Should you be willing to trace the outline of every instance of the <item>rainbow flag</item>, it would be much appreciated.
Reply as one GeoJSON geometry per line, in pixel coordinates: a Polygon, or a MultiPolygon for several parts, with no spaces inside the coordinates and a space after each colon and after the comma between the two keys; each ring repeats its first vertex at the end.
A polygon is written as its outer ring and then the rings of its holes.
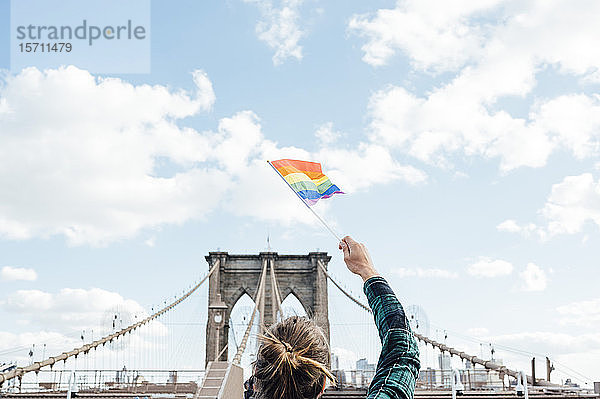
{"type": "Polygon", "coordinates": [[[344,194],[338,187],[333,184],[327,176],[323,174],[320,163],[297,160],[285,159],[272,161],[271,164],[288,184],[307,205],[314,205],[319,199],[328,198],[336,194],[344,194]]]}

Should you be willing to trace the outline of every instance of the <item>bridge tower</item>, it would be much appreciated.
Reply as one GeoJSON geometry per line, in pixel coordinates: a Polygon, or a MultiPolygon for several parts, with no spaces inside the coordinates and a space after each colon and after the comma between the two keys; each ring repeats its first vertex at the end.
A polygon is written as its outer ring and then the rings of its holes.
{"type": "Polygon", "coordinates": [[[327,277],[318,264],[319,260],[326,269],[331,257],[324,252],[312,252],[307,255],[280,255],[274,252],[263,252],[257,255],[236,255],[225,252],[211,252],[205,258],[210,268],[219,263],[209,280],[208,317],[206,335],[206,363],[213,360],[227,361],[227,351],[230,314],[237,301],[246,293],[256,301],[257,290],[262,269],[266,262],[267,270],[265,285],[265,299],[259,308],[261,325],[268,327],[276,320],[277,303],[273,287],[277,287],[282,301],[291,293],[297,297],[307,313],[323,330],[329,343],[330,336],[328,312],[327,277]],[[276,284],[271,283],[274,275],[276,284]]]}

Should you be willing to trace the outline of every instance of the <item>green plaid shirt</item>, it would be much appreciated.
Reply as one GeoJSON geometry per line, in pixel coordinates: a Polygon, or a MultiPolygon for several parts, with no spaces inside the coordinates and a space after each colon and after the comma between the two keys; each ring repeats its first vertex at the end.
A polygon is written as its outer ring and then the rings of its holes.
{"type": "Polygon", "coordinates": [[[419,352],[417,343],[412,333],[402,306],[396,297],[393,291],[385,279],[381,277],[372,277],[364,283],[364,291],[374,315],[375,323],[378,329],[382,344],[382,348],[375,375],[368,390],[367,399],[413,399],[415,384],[420,369],[419,352]]]}

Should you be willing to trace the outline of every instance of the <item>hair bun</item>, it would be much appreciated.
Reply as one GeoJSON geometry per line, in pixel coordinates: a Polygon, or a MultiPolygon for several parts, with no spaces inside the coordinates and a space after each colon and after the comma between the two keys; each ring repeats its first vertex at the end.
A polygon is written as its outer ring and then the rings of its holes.
{"type": "Polygon", "coordinates": [[[322,331],[311,319],[293,316],[266,329],[265,334],[260,336],[262,342],[258,352],[254,372],[256,378],[257,388],[261,398],[276,398],[297,399],[316,398],[322,393],[326,380],[335,382],[335,378],[328,369],[327,365],[330,361],[328,344],[322,331]]]}
{"type": "Polygon", "coordinates": [[[281,342],[284,346],[287,352],[292,353],[294,352],[294,349],[291,344],[287,343],[288,342],[281,341],[281,342]]]}

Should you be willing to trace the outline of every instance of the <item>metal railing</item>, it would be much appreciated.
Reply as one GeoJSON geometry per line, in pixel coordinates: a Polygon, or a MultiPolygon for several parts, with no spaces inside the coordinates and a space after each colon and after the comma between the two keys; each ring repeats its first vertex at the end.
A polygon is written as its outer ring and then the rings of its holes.
{"type": "MultiPolygon", "coordinates": [[[[465,391],[484,391],[482,390],[497,391],[514,389],[516,379],[508,378],[508,375],[492,370],[480,368],[472,369],[457,370],[465,391]]],[[[451,390],[453,374],[451,369],[434,369],[428,368],[420,370],[419,376],[416,382],[416,388],[423,390],[451,390]]],[[[357,388],[367,388],[371,382],[375,374],[375,369],[369,369],[365,370],[335,370],[334,374],[340,383],[340,387],[357,388]]]]}
{"type": "MultiPolygon", "coordinates": [[[[502,374],[496,371],[487,369],[472,369],[457,370],[460,377],[460,381],[463,385],[465,390],[506,390],[511,386],[506,374],[502,374]]],[[[451,369],[434,369],[428,368],[420,371],[417,381],[417,387],[429,390],[451,389],[453,375],[451,369]]]]}
{"type": "Polygon", "coordinates": [[[12,380],[2,386],[0,393],[56,392],[65,392],[70,390],[78,392],[150,393],[194,393],[197,387],[201,385],[205,375],[205,370],[179,370],[175,371],[165,370],[42,370],[38,372],[25,375],[21,380],[17,379],[12,380]]]}

